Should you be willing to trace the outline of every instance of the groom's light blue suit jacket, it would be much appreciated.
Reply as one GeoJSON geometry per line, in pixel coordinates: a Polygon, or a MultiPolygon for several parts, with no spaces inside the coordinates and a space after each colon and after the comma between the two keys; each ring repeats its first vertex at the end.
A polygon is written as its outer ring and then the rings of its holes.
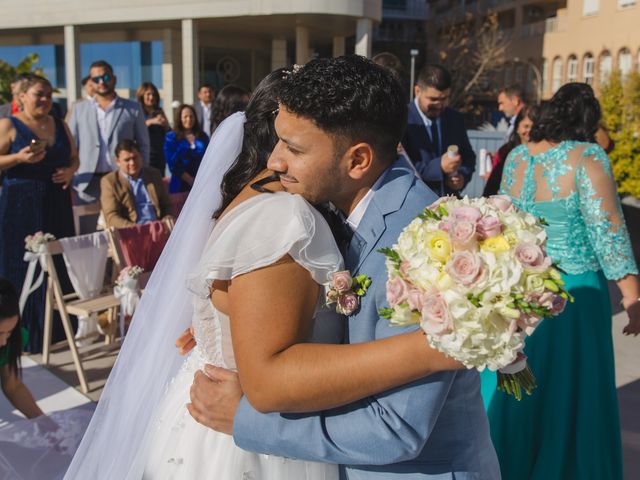
{"type": "MultiPolygon", "coordinates": [[[[495,480],[500,478],[499,464],[489,435],[489,428],[479,389],[479,376],[475,369],[435,374],[423,379],[342,407],[309,414],[260,414],[243,398],[234,419],[234,438],[237,445],[245,450],[293,458],[340,464],[341,478],[350,480],[391,479],[480,479],[495,480]]],[[[348,334],[350,343],[363,342],[398,334],[418,327],[401,328],[390,326],[388,321],[378,315],[378,309],[387,306],[385,286],[387,275],[384,256],[376,249],[393,246],[401,232],[436,196],[416,175],[405,159],[399,159],[387,170],[380,187],[375,193],[354,235],[345,262],[353,274],[363,273],[371,277],[373,282],[362,300],[360,309],[349,318],[348,334]]]]}

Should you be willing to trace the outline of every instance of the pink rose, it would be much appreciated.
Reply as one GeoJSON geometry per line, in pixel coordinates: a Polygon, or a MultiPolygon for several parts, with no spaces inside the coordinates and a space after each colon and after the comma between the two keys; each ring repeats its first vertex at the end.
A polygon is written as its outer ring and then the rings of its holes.
{"type": "Polygon", "coordinates": [[[489,197],[488,198],[488,203],[503,212],[507,212],[513,206],[512,201],[510,197],[506,195],[494,195],[489,197]]]}
{"type": "Polygon", "coordinates": [[[448,202],[456,199],[456,197],[451,195],[447,195],[449,196],[444,196],[437,199],[437,200],[427,207],[429,210],[436,211],[438,208],[440,204],[448,202]]]}
{"type": "Polygon", "coordinates": [[[540,296],[538,304],[543,307],[548,309],[552,315],[558,315],[563,311],[566,306],[567,300],[561,296],[551,292],[545,292],[540,296]]]}
{"type": "Polygon", "coordinates": [[[479,279],[480,279],[484,271],[482,259],[478,255],[472,252],[464,251],[459,252],[455,252],[452,256],[446,267],[446,271],[450,274],[452,278],[466,286],[470,286],[479,279]]]}
{"type": "Polygon", "coordinates": [[[400,274],[401,274],[403,278],[409,278],[409,276],[410,262],[405,260],[403,261],[402,261],[399,268],[400,274]]]}
{"type": "Polygon", "coordinates": [[[332,284],[338,293],[344,293],[350,290],[352,285],[352,278],[350,272],[345,270],[346,271],[341,271],[334,273],[333,278],[332,284]]]}
{"type": "Polygon", "coordinates": [[[456,221],[465,221],[475,223],[482,217],[482,213],[478,208],[471,206],[462,206],[452,210],[449,216],[451,220],[456,221]]]}
{"type": "Polygon", "coordinates": [[[410,310],[422,311],[423,307],[423,294],[419,289],[415,288],[410,288],[407,295],[407,300],[410,310]]]}
{"type": "Polygon", "coordinates": [[[432,335],[442,335],[450,332],[452,327],[452,322],[449,314],[447,305],[444,299],[441,295],[436,293],[436,294],[427,295],[424,299],[424,303],[421,313],[422,318],[421,322],[421,326],[426,333],[432,335]]]}
{"type": "Polygon", "coordinates": [[[453,244],[456,249],[473,249],[476,244],[476,226],[475,222],[467,221],[457,221],[453,223],[449,232],[453,244]]]}
{"type": "Polygon", "coordinates": [[[395,277],[387,281],[386,290],[386,294],[387,300],[391,307],[393,307],[404,301],[407,297],[408,291],[408,286],[402,278],[398,277],[395,277]]]}
{"type": "Polygon", "coordinates": [[[453,223],[447,220],[445,221],[441,221],[438,226],[439,229],[446,232],[449,232],[453,223]]]}
{"type": "Polygon", "coordinates": [[[543,250],[538,246],[534,244],[521,243],[517,245],[514,253],[517,259],[527,270],[535,272],[543,272],[551,266],[551,260],[549,257],[545,257],[543,250]]]}
{"type": "Polygon", "coordinates": [[[519,318],[517,322],[518,327],[524,331],[529,337],[534,331],[540,323],[541,319],[540,317],[534,314],[527,314],[521,313],[519,318]]]}
{"type": "Polygon", "coordinates": [[[346,293],[348,294],[341,295],[338,300],[338,306],[342,314],[346,315],[350,315],[358,308],[359,304],[359,300],[357,296],[353,293],[346,293]]]}
{"type": "Polygon", "coordinates": [[[500,235],[502,231],[502,222],[496,217],[491,216],[487,216],[480,219],[476,225],[477,231],[479,235],[482,239],[486,239],[500,235]]]}

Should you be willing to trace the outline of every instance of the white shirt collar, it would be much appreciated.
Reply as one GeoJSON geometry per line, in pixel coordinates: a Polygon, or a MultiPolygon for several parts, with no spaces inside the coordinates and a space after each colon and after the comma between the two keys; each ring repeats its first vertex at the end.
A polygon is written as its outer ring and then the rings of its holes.
{"type": "Polygon", "coordinates": [[[386,170],[385,170],[354,208],[348,217],[346,221],[350,228],[354,231],[356,231],[375,193],[379,188],[386,173],[386,170]]]}
{"type": "Polygon", "coordinates": [[[420,108],[417,97],[415,98],[414,99],[414,103],[419,114],[424,123],[428,130],[430,128],[433,121],[433,120],[426,116],[422,110],[420,108]]]}

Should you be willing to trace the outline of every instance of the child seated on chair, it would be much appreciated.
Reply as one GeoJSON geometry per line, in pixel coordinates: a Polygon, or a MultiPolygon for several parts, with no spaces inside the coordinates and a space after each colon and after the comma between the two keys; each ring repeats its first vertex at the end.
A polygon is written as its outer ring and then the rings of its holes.
{"type": "Polygon", "coordinates": [[[36,403],[29,389],[25,386],[20,377],[20,358],[22,350],[27,342],[28,331],[20,325],[19,299],[13,286],[7,279],[0,277],[0,381],[3,392],[12,405],[28,418],[34,418],[44,414],[36,403]]]}
{"type": "Polygon", "coordinates": [[[138,147],[134,141],[125,139],[120,141],[116,147],[115,152],[118,169],[104,176],[101,180],[101,192],[100,196],[101,208],[108,227],[120,228],[156,220],[161,220],[169,216],[171,202],[166,185],[162,180],[161,174],[155,169],[143,166],[143,160],[138,147]]]}

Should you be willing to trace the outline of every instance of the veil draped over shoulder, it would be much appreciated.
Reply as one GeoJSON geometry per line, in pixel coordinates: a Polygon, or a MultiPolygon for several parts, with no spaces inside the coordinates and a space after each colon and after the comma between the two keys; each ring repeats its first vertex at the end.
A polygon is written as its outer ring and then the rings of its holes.
{"type": "Polygon", "coordinates": [[[191,295],[186,286],[186,278],[196,267],[214,223],[212,216],[222,203],[221,186],[223,176],[237,158],[241,150],[246,116],[237,112],[224,121],[215,131],[204,156],[193,187],[166,246],[153,272],[132,320],[130,328],[88,428],[64,479],[141,479],[147,457],[145,435],[157,406],[184,360],[178,353],[174,341],[190,324],[192,313],[191,295]]]}

